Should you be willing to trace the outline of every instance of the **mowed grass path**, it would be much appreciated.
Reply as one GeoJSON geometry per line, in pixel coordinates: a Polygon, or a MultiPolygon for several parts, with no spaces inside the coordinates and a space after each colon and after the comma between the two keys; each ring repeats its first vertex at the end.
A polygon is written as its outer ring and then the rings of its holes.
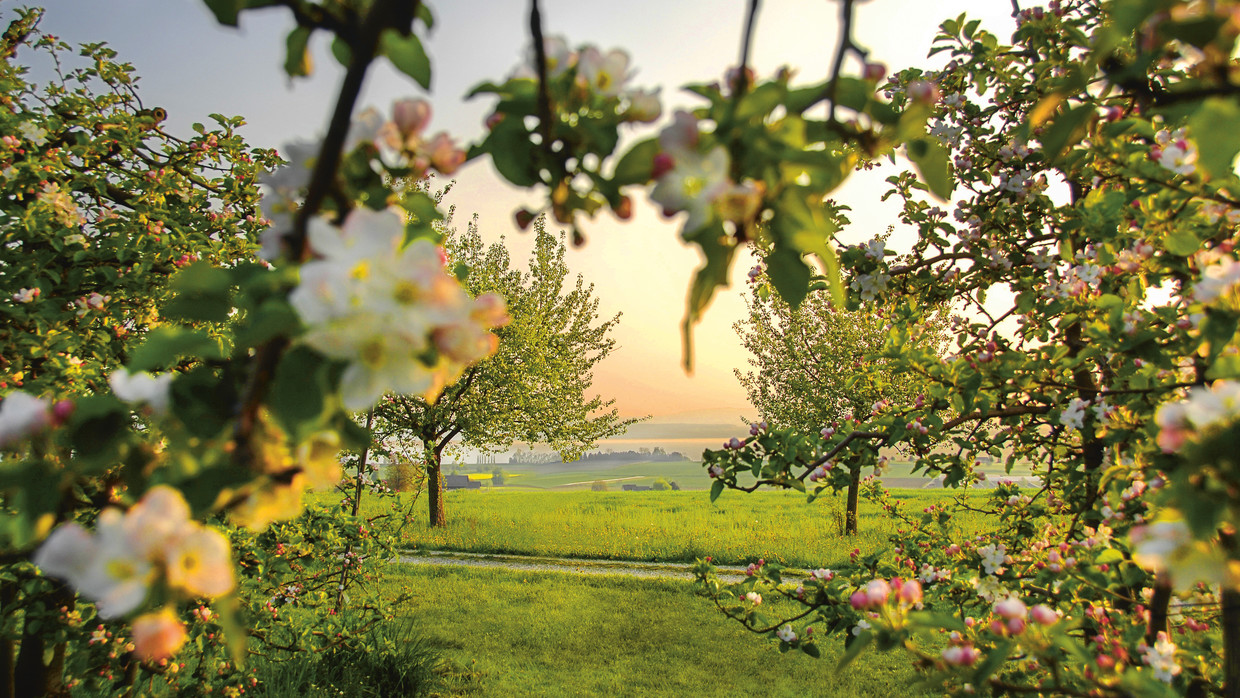
{"type": "MultiPolygon", "coordinates": [[[[407,547],[420,549],[625,560],[690,562],[710,555],[717,564],[745,564],[760,558],[802,568],[839,565],[856,547],[866,554],[886,547],[897,523],[869,501],[861,503],[860,534],[852,538],[839,535],[843,517],[843,497],[824,497],[808,504],[804,495],[793,492],[724,493],[713,505],[704,492],[531,492],[500,488],[449,492],[446,497],[447,527],[430,528],[425,525],[424,500],[415,504],[416,520],[404,528],[403,539],[407,547]]],[[[906,501],[906,511],[918,513],[926,506],[952,496],[942,491],[896,491],[892,497],[906,501]]],[[[959,535],[969,535],[975,523],[970,517],[961,517],[959,535]]]]}
{"type": "Polygon", "coordinates": [[[400,565],[389,582],[416,595],[398,609],[402,617],[413,622],[460,670],[450,695],[521,696],[913,696],[921,693],[909,689],[916,676],[907,662],[892,661],[891,655],[868,653],[841,673],[833,668],[843,648],[839,636],[823,644],[823,658],[816,660],[797,652],[779,653],[775,642],[753,635],[722,616],[707,600],[694,596],[691,583],[607,577],[594,578],[562,573],[525,574],[506,570],[419,567],[400,565]]]}

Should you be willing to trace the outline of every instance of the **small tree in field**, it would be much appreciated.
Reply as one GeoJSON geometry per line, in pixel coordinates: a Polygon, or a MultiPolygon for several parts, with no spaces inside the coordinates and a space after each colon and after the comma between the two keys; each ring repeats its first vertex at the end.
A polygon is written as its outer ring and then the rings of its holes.
{"type": "MultiPolygon", "coordinates": [[[[866,418],[883,404],[912,402],[926,385],[915,373],[900,373],[891,360],[880,356],[888,337],[888,321],[880,310],[866,306],[852,311],[836,307],[824,291],[811,292],[796,309],[771,291],[760,266],[751,273],[752,291],[748,299],[749,317],[733,325],[749,353],[751,370],[734,372],[763,419],[770,427],[790,429],[803,433],[834,433],[846,424],[866,418]]],[[[833,485],[847,487],[846,534],[856,534],[862,459],[856,458],[839,463],[839,477],[830,479],[833,485]]],[[[933,319],[914,343],[935,349],[942,344],[942,323],[933,319]]],[[[881,258],[884,248],[881,241],[868,252],[881,258]]]]}
{"type": "Polygon", "coordinates": [[[609,400],[587,395],[592,383],[592,367],[615,348],[609,335],[619,316],[598,323],[598,301],[580,276],[566,289],[568,268],[564,260],[565,244],[536,222],[536,243],[526,273],[511,268],[508,251],[501,243],[485,246],[472,223],[461,237],[450,236],[444,245],[452,262],[469,268],[465,285],[472,294],[494,293],[505,299],[511,321],[497,332],[499,349],[492,357],[471,367],[434,402],[415,396],[393,396],[376,406],[377,429],[420,442],[426,463],[429,522],[434,527],[446,523],[441,465],[443,451],[456,439],[472,449],[502,449],[517,442],[545,442],[566,460],[577,458],[600,439],[620,433],[636,419],[621,419],[609,400]]]}

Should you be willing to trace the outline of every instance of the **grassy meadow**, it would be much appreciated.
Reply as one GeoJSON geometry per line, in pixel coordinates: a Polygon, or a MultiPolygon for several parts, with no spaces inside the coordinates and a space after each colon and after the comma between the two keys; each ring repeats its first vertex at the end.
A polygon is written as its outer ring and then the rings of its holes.
{"type": "MultiPolygon", "coordinates": [[[[885,515],[877,505],[862,500],[858,536],[842,537],[843,496],[825,496],[809,504],[799,492],[724,493],[712,504],[704,492],[532,492],[500,487],[446,493],[447,526],[433,529],[425,525],[424,500],[410,501],[411,495],[402,495],[403,505],[415,515],[401,533],[406,546],[416,549],[661,562],[688,562],[711,555],[718,564],[747,563],[759,558],[799,567],[831,566],[844,561],[855,547],[868,554],[884,547],[899,523],[885,515]]],[[[906,512],[913,513],[953,495],[942,490],[894,490],[891,498],[903,501],[906,512]]],[[[977,521],[972,515],[958,518],[959,535],[969,535],[977,521]]],[[[374,500],[364,506],[365,514],[380,513],[374,500]]]]}
{"type": "Polygon", "coordinates": [[[909,686],[917,677],[907,662],[897,662],[885,655],[869,653],[842,672],[834,672],[834,663],[843,649],[839,638],[823,644],[823,657],[816,660],[797,652],[778,653],[776,642],[755,636],[720,615],[708,601],[695,596],[689,582],[640,580],[617,577],[580,577],[558,571],[535,574],[491,569],[433,568],[401,565],[389,583],[416,596],[399,609],[420,630],[426,644],[439,650],[454,668],[449,673],[447,695],[561,696],[865,696],[920,695],[909,686]]]}
{"type": "MultiPolygon", "coordinates": [[[[840,673],[834,663],[843,649],[840,636],[825,642],[818,660],[793,652],[781,654],[774,640],[753,635],[721,615],[688,581],[581,575],[562,572],[394,564],[385,582],[392,599],[406,592],[410,597],[396,608],[401,623],[416,629],[420,643],[441,655],[439,695],[587,696],[602,695],[683,696],[918,696],[917,675],[904,656],[869,653],[840,673]]],[[[598,492],[492,486],[446,493],[447,527],[432,529],[425,524],[425,496],[400,495],[401,508],[413,514],[400,532],[406,546],[416,549],[661,562],[688,562],[709,555],[719,564],[744,564],[760,558],[802,568],[839,565],[855,547],[867,553],[883,548],[898,524],[873,503],[862,500],[859,536],[842,537],[843,496],[825,496],[812,503],[796,492],[725,493],[713,504],[703,491],[598,492]]],[[[891,490],[891,498],[902,501],[909,515],[960,493],[941,490],[891,490]]],[[[968,536],[980,521],[963,515],[949,536],[968,536]]],[[[377,515],[392,505],[370,497],[363,502],[363,515],[377,515]]],[[[546,473],[544,482],[588,480],[579,472],[546,473]]]]}
{"type": "MultiPolygon", "coordinates": [[[[649,487],[660,479],[677,483],[682,490],[709,490],[712,482],[699,460],[686,461],[659,461],[637,462],[593,461],[566,463],[519,464],[445,465],[445,471],[471,475],[482,480],[484,487],[490,486],[490,474],[497,468],[503,471],[505,478],[503,488],[512,489],[566,491],[589,490],[598,482],[604,483],[608,491],[620,491],[623,485],[628,484],[649,487]]],[[[907,461],[892,461],[883,477],[894,480],[892,487],[918,488],[928,478],[912,473],[912,463],[907,461]]],[[[978,468],[994,477],[1006,474],[1002,463],[990,463],[978,468]]],[[[1029,475],[1028,467],[1018,466],[1011,475],[1029,475]]]]}

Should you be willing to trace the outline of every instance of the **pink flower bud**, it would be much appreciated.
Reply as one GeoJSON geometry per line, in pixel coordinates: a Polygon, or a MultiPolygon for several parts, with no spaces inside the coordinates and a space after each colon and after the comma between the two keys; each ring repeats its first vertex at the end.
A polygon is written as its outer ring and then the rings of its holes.
{"type": "Polygon", "coordinates": [[[674,159],[669,153],[661,152],[654,156],[652,164],[652,169],[651,178],[656,180],[660,178],[665,174],[673,169],[675,165],[674,159]]]}
{"type": "Polygon", "coordinates": [[[932,105],[938,102],[941,96],[938,86],[932,82],[924,80],[918,80],[909,84],[908,89],[908,95],[912,98],[914,102],[932,105]]]}
{"type": "Polygon", "coordinates": [[[860,610],[868,607],[869,601],[868,596],[863,590],[859,590],[850,595],[850,604],[855,610],[860,610]]]}
{"type": "Polygon", "coordinates": [[[177,652],[187,639],[187,634],[184,626],[175,616],[170,608],[165,607],[159,611],[142,615],[135,619],[132,625],[132,634],[135,654],[144,661],[155,662],[169,658],[177,652]]]}
{"type": "Polygon", "coordinates": [[[52,409],[52,425],[58,425],[65,423],[74,411],[76,404],[72,401],[67,399],[56,402],[52,409]]]}
{"type": "Polygon", "coordinates": [[[864,64],[863,72],[863,76],[865,80],[876,82],[880,81],[886,76],[887,70],[886,66],[882,63],[876,62],[868,62],[864,64]]]}
{"type": "Polygon", "coordinates": [[[1008,597],[1008,598],[994,604],[994,612],[998,615],[1005,619],[1024,619],[1027,615],[1027,607],[1021,600],[1015,597],[1008,597]]]}
{"type": "Polygon", "coordinates": [[[1007,621],[1006,626],[1007,629],[1011,634],[1016,635],[1022,633],[1026,625],[1025,620],[1018,618],[1013,618],[1007,621]]]}
{"type": "Polygon", "coordinates": [[[430,159],[435,169],[446,175],[451,175],[465,162],[466,154],[463,150],[457,148],[450,136],[442,132],[437,134],[428,145],[430,152],[430,159]]]}
{"type": "Polygon", "coordinates": [[[864,589],[866,595],[870,606],[878,606],[887,602],[892,590],[890,585],[886,580],[876,579],[869,582],[864,589]]]}
{"type": "Polygon", "coordinates": [[[945,662],[952,666],[958,666],[965,667],[972,666],[980,656],[978,651],[969,644],[962,644],[964,645],[949,647],[943,650],[942,655],[945,662]]]}
{"type": "Polygon", "coordinates": [[[409,98],[396,101],[393,106],[393,121],[402,136],[406,137],[419,135],[429,122],[431,115],[431,106],[426,100],[409,98]]]}
{"type": "Polygon", "coordinates": [[[1049,625],[1053,624],[1059,620],[1058,616],[1052,609],[1045,605],[1040,604],[1033,607],[1030,611],[1030,616],[1034,622],[1043,625],[1049,625]]]}
{"type": "Polygon", "coordinates": [[[901,602],[910,605],[916,605],[922,602],[923,596],[923,592],[920,583],[916,580],[909,580],[900,585],[898,593],[898,597],[901,602]]]}

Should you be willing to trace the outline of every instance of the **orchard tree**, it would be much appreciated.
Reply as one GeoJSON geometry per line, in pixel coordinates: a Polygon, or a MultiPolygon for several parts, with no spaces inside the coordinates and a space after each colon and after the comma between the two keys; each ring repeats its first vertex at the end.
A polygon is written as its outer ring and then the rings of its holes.
{"type": "Polygon", "coordinates": [[[926,399],[888,406],[860,424],[824,438],[787,431],[760,433],[729,450],[706,455],[717,487],[806,486],[844,454],[903,444],[919,455],[915,467],[957,486],[985,479],[975,466],[982,455],[1031,462],[1042,484],[1028,491],[1003,481],[984,508],[983,530],[962,532],[950,505],[910,514],[887,502],[903,529],[893,538],[894,553],[863,556],[794,582],[770,564],[739,585],[722,585],[703,564],[708,593],[728,615],[790,647],[817,653],[816,643],[833,631],[845,636],[845,664],[867,647],[902,648],[941,690],[1044,695],[1240,695],[1240,551],[1235,540],[1240,502],[1234,447],[1237,400],[1237,224],[1240,220],[1240,182],[1233,171],[1240,114],[1235,80],[1236,5],[1070,2],[1021,12],[1010,46],[963,16],[943,23],[933,51],[951,55],[942,72],[904,71],[885,87],[897,107],[931,93],[936,104],[930,131],[951,152],[957,198],[951,215],[924,197],[925,188],[910,172],[891,176],[889,194],[904,201],[900,220],[918,233],[908,254],[877,257],[857,248],[842,251],[855,309],[867,295],[895,308],[883,356],[927,379],[926,399]],[[948,303],[962,314],[952,322],[953,354],[908,350],[910,337],[926,323],[927,303],[948,303]],[[801,609],[776,618],[756,607],[763,593],[786,597],[801,609]]]}
{"type": "Polygon", "coordinates": [[[491,295],[507,305],[509,321],[495,332],[498,347],[490,357],[470,367],[433,402],[416,396],[391,396],[376,408],[377,431],[395,439],[412,439],[421,444],[426,473],[430,526],[446,524],[441,466],[444,450],[454,443],[478,450],[500,450],[517,442],[546,443],[567,460],[575,459],[602,439],[619,434],[637,420],[620,418],[611,401],[590,393],[594,366],[611,353],[616,344],[610,335],[620,315],[599,321],[598,300],[580,275],[569,286],[564,240],[547,231],[541,218],[534,223],[535,245],[526,271],[512,268],[508,251],[502,242],[484,246],[474,222],[459,237],[449,234],[444,245],[451,262],[469,269],[464,285],[476,298],[491,295]]]}
{"type": "MultiPolygon", "coordinates": [[[[733,325],[750,355],[748,371],[735,370],[735,374],[763,419],[754,432],[771,427],[827,436],[860,421],[891,404],[912,403],[925,389],[920,376],[910,372],[900,373],[895,360],[880,356],[887,339],[889,323],[882,310],[868,304],[852,311],[836,307],[820,284],[795,309],[773,292],[761,265],[750,271],[751,292],[747,300],[749,316],[733,325]]],[[[845,534],[856,534],[863,458],[839,463],[846,489],[845,534]]],[[[913,341],[931,348],[942,344],[943,322],[935,318],[913,341]]],[[[878,238],[865,253],[881,259],[886,245],[878,238]]]]}
{"type": "MultiPolygon", "coordinates": [[[[657,94],[632,87],[627,54],[544,36],[538,2],[530,4],[530,59],[505,79],[475,88],[497,100],[486,139],[464,151],[445,133],[428,136],[429,105],[402,99],[388,116],[354,108],[369,65],[382,56],[426,89],[431,65],[420,40],[434,20],[426,4],[399,0],[206,0],[221,23],[257,9],[289,10],[297,25],[285,40],[289,75],[309,72],[308,41],[316,31],[331,32],[345,75],[323,142],[285,149],[293,165],[267,182],[265,264],[224,261],[187,266],[157,326],[125,364],[129,373],[177,367],[172,378],[143,384],[141,425],[121,389],[64,403],[11,388],[0,405],[6,559],[25,565],[35,585],[63,579],[87,612],[132,621],[134,648],[117,691],[144,679],[176,682],[160,667],[187,642],[186,620],[201,624],[203,602],[228,597],[232,547],[204,519],[224,515],[251,532],[297,516],[302,491],[333,473],[337,448],[365,449],[371,436],[351,420],[390,392],[433,400],[488,352],[487,332],[505,319],[494,303],[473,298],[446,270],[438,247],[438,202],[406,183],[486,155],[504,179],[546,195],[545,210],[581,240],[580,222],[606,208],[626,219],[642,186],[706,258],[690,286],[685,336],[727,274],[738,248],[757,240],[774,289],[794,307],[805,297],[816,265],[836,303],[855,310],[864,295],[894,309],[887,355],[925,375],[931,386],[922,404],[896,405],[828,438],[769,429],[708,460],[716,487],[802,486],[844,452],[904,442],[951,485],[971,479],[976,453],[1028,457],[1045,469],[1046,486],[1032,493],[1002,489],[993,510],[998,530],[943,548],[949,512],[934,509],[893,549],[787,587],[776,568],[759,566],[741,587],[722,585],[702,566],[707,591],[730,613],[790,647],[817,652],[805,618],[854,637],[844,661],[870,646],[903,647],[947,689],[1079,695],[1218,691],[1240,696],[1236,468],[1230,442],[1236,421],[1234,194],[1237,125],[1234,2],[1086,1],[1026,13],[1010,47],[964,18],[945,23],[938,49],[955,55],[941,75],[908,71],[879,93],[884,72],[852,38],[854,0],[841,0],[842,36],[828,75],[796,85],[794,69],[760,78],[747,65],[759,3],[750,2],[738,64],[721,79],[688,86],[704,103],[620,153],[621,131],[659,117],[657,94]],[[920,238],[907,254],[876,259],[842,247],[823,201],[859,163],[900,151],[919,171],[890,180],[920,238]],[[938,301],[964,312],[952,357],[911,349],[907,336],[938,301]],[[122,463],[125,477],[102,502],[73,506],[82,482],[122,463]],[[810,605],[798,618],[770,626],[757,607],[763,590],[810,605]],[[957,180],[962,201],[955,224],[921,196],[951,197],[957,180]],[[929,649],[915,634],[942,633],[946,650],[929,649]],[[1187,590],[1198,595],[1176,614],[1169,599],[1187,590]],[[1069,199],[1047,197],[1042,182],[1065,185],[1069,199]]],[[[49,669],[90,655],[42,652],[62,636],[32,626],[19,650],[49,669]]],[[[229,630],[200,636],[237,638],[240,625],[228,602],[214,604],[229,630]]],[[[258,585],[264,563],[244,558],[240,567],[258,585]]],[[[77,610],[47,604],[44,618],[77,610]]],[[[50,210],[68,208],[49,191],[50,210]]]]}
{"type": "Polygon", "coordinates": [[[83,47],[82,61],[71,58],[72,47],[37,30],[42,10],[20,10],[0,41],[0,105],[0,167],[3,171],[0,221],[5,243],[0,249],[0,311],[4,318],[0,332],[0,386],[63,397],[107,391],[109,375],[128,360],[150,328],[167,321],[161,314],[171,295],[170,281],[177,270],[194,262],[223,266],[253,257],[261,225],[254,214],[258,200],[257,177],[277,161],[274,151],[248,148],[236,132],[243,120],[213,114],[211,128],[195,123],[193,138],[185,139],[164,132],[165,109],[142,105],[131,66],[113,61],[116,53],[102,43],[83,47]],[[29,82],[19,58],[55,64],[54,76],[45,86],[29,82]]]}

